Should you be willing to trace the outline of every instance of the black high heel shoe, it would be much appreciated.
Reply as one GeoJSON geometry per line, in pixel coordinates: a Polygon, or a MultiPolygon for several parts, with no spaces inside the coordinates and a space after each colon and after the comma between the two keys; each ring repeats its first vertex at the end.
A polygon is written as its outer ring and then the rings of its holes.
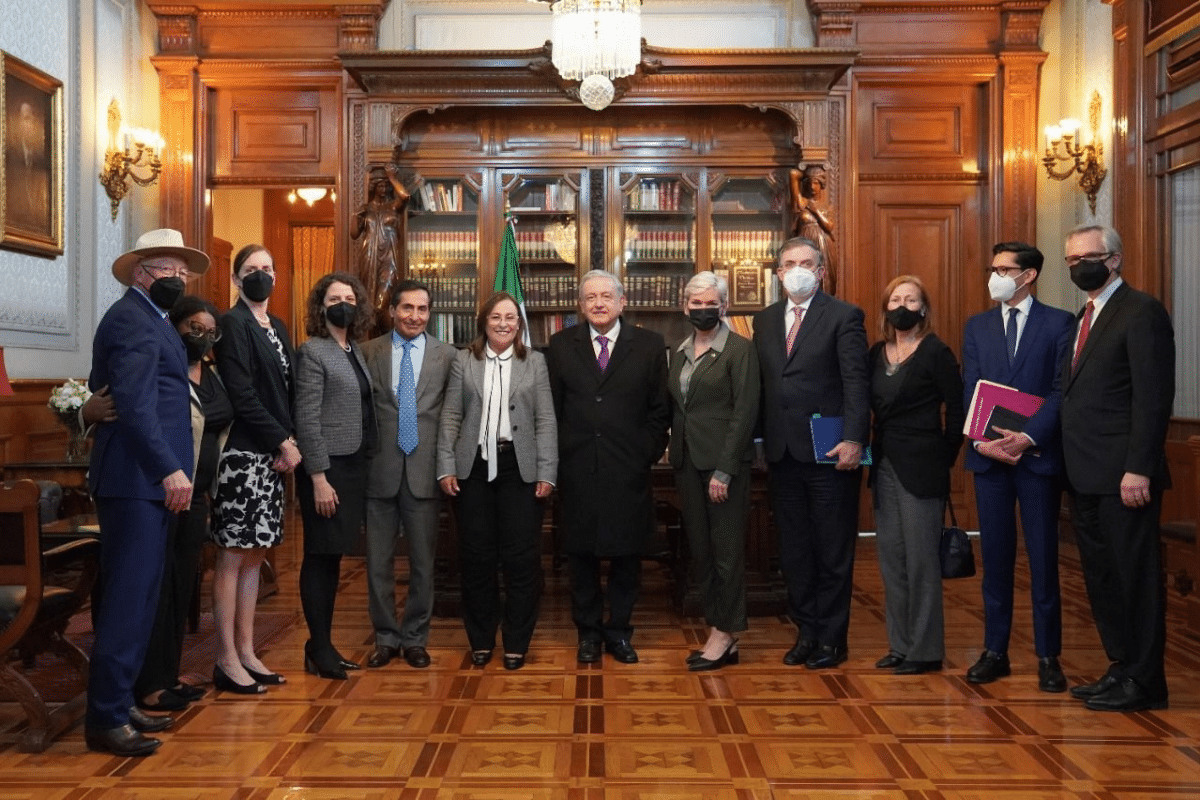
{"type": "Polygon", "coordinates": [[[738,641],[735,637],[725,651],[718,658],[710,660],[701,655],[696,660],[689,662],[688,667],[688,671],[709,671],[718,669],[728,664],[731,665],[738,664],[740,659],[738,650],[736,649],[738,641]]]}
{"type": "Polygon", "coordinates": [[[327,659],[327,663],[320,663],[311,651],[310,643],[306,642],[304,650],[304,668],[307,673],[316,675],[322,678],[338,680],[349,680],[345,670],[340,664],[340,660],[335,657],[327,659]]]}
{"type": "Polygon", "coordinates": [[[266,687],[256,681],[249,684],[240,684],[236,682],[226,674],[219,664],[214,666],[213,675],[213,685],[217,690],[246,695],[266,693],[266,687]]]}
{"type": "Polygon", "coordinates": [[[257,682],[264,685],[281,685],[287,682],[283,675],[276,673],[264,673],[258,672],[250,668],[243,664],[242,666],[251,677],[257,682]]]}

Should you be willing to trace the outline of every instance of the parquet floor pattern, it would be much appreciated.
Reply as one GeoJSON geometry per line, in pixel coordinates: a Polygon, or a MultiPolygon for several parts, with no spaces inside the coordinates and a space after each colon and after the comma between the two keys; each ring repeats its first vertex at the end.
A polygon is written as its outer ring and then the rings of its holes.
{"type": "MultiPolygon", "coordinates": [[[[885,649],[882,588],[871,539],[859,543],[849,662],[825,673],[783,666],[779,659],[794,638],[794,628],[780,618],[755,618],[740,643],[741,664],[710,673],[687,673],[683,658],[706,634],[702,621],[673,614],[665,574],[649,564],[636,622],[640,664],[577,664],[564,577],[549,571],[542,616],[526,668],[507,673],[497,659],[483,669],[471,666],[461,625],[454,619],[435,619],[430,645],[433,667],[416,671],[399,660],[380,670],[361,670],[344,683],[323,680],[302,672],[302,623],[262,655],[266,664],[286,674],[290,682],[254,699],[212,693],[180,715],[157,755],[135,761],[86,752],[80,729],[62,736],[44,755],[19,754],[11,743],[20,718],[14,705],[0,703],[0,800],[182,799],[561,800],[808,800],[847,798],[859,800],[1180,800],[1200,797],[1200,643],[1181,635],[1184,602],[1173,594],[1168,657],[1171,709],[1127,715],[1090,712],[1068,696],[1039,693],[1032,649],[1027,580],[1020,576],[1010,678],[983,687],[968,684],[963,673],[979,654],[982,628],[978,578],[946,582],[947,660],[945,672],[903,678],[872,668],[885,649]]],[[[1107,667],[1092,624],[1074,551],[1064,547],[1064,668],[1072,684],[1097,677],[1107,667]]],[[[372,649],[362,559],[345,559],[334,640],[346,656],[364,661],[372,649]]],[[[281,592],[263,602],[263,610],[297,611],[298,534],[289,536],[278,557],[281,592]]]]}

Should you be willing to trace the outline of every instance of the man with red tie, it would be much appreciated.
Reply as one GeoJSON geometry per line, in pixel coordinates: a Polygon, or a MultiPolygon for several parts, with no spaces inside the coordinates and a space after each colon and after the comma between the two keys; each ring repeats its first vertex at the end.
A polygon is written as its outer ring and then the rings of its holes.
{"type": "Polygon", "coordinates": [[[1084,700],[1089,709],[1126,712],[1167,708],[1168,695],[1164,672],[1165,604],[1159,549],[1159,519],[1163,490],[1170,485],[1164,445],[1173,403],[1175,351],[1171,319],[1160,301],[1132,288],[1121,279],[1122,245],[1119,235],[1108,227],[1090,224],[1069,232],[1065,252],[1072,282],[1089,296],[1079,316],[1072,348],[1063,361],[1061,415],[1066,472],[1072,503],[1072,519],[1093,616],[1111,665],[1100,681],[1071,688],[1071,695],[1084,700]]]}

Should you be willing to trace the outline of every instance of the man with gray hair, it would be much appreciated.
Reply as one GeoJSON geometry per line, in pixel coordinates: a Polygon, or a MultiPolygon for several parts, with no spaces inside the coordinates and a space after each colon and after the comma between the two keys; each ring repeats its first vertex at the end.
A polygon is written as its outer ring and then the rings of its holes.
{"type": "Polygon", "coordinates": [[[585,321],[552,336],[546,354],[559,429],[559,488],[562,497],[563,545],[568,560],[573,618],[578,630],[578,660],[584,664],[600,660],[602,646],[620,663],[635,663],[639,658],[631,643],[633,609],[639,589],[642,552],[655,524],[650,468],[664,453],[672,413],[666,387],[666,351],[663,336],[624,321],[620,316],[626,304],[623,287],[616,275],[595,269],[584,275],[579,288],[579,306],[585,321]],[[605,593],[601,581],[601,560],[610,561],[607,586],[609,617],[604,619],[605,593]]]}
{"type": "Polygon", "coordinates": [[[1071,694],[1093,710],[1130,712],[1166,708],[1168,695],[1164,669],[1165,631],[1165,597],[1159,547],[1159,520],[1163,491],[1171,485],[1164,448],[1174,397],[1175,346],[1170,316],[1160,301],[1127,285],[1120,276],[1123,257],[1120,236],[1108,226],[1092,225],[1078,227],[1067,235],[1065,253],[1071,281],[1088,296],[1061,367],[1062,402],[1061,409],[1062,440],[1072,519],[1091,609],[1111,666],[1099,681],[1071,688],[1071,694]]]}

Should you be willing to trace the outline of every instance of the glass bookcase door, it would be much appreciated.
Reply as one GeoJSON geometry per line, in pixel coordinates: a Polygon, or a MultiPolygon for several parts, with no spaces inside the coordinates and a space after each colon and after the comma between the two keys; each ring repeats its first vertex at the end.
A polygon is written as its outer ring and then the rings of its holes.
{"type": "Polygon", "coordinates": [[[730,325],[743,334],[749,334],[749,316],[766,305],[778,299],[778,282],[775,276],[775,254],[783,239],[787,203],[782,193],[785,184],[772,174],[754,176],[710,171],[708,184],[711,192],[709,207],[710,230],[709,245],[711,269],[728,280],[730,299],[730,325]]]}
{"type": "Polygon", "coordinates": [[[412,186],[406,221],[407,276],[425,283],[431,288],[433,309],[428,329],[431,334],[444,341],[460,344],[468,343],[473,337],[478,293],[479,223],[482,189],[482,175],[412,173],[402,177],[406,186],[412,186]]]}
{"type": "Polygon", "coordinates": [[[662,172],[619,169],[617,173],[621,212],[617,238],[627,300],[626,313],[634,323],[659,330],[670,340],[678,333],[685,333],[686,320],[680,310],[682,290],[696,269],[698,220],[697,211],[699,172],[662,172]]]}
{"type": "Polygon", "coordinates": [[[554,333],[577,322],[576,292],[579,270],[586,260],[585,244],[588,240],[588,214],[580,214],[580,208],[586,208],[588,191],[584,170],[500,170],[499,181],[504,194],[503,205],[512,215],[532,344],[543,346],[554,333]]]}

